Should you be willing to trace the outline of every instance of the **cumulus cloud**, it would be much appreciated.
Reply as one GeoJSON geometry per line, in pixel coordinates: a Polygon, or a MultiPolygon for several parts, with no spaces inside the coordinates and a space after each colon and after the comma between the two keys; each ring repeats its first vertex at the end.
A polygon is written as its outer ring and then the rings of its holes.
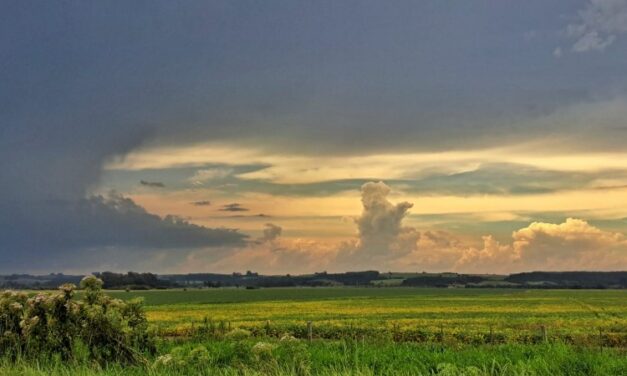
{"type": "Polygon", "coordinates": [[[250,210],[246,208],[241,205],[242,204],[236,203],[229,203],[231,204],[227,204],[223,205],[221,209],[219,209],[220,211],[233,212],[239,212],[246,211],[250,210]]]}
{"type": "Polygon", "coordinates": [[[392,248],[394,243],[399,240],[399,235],[410,229],[402,228],[402,221],[408,213],[413,204],[407,202],[403,202],[396,204],[392,204],[387,198],[392,189],[383,182],[369,182],[361,186],[361,198],[363,209],[361,216],[355,220],[358,229],[359,237],[359,249],[369,252],[387,252],[392,248]]]}
{"type": "Polygon", "coordinates": [[[490,235],[483,236],[480,247],[461,240],[451,233],[440,231],[425,231],[418,234],[415,244],[406,244],[408,253],[388,260],[388,264],[398,270],[409,270],[451,271],[482,273],[508,273],[535,270],[621,270],[627,268],[627,240],[623,234],[600,229],[581,219],[569,218],[558,224],[537,222],[513,232],[511,242],[501,243],[490,235]]]}
{"type": "Polygon", "coordinates": [[[484,273],[507,273],[534,270],[617,270],[627,268],[627,240],[623,234],[600,229],[583,220],[570,218],[559,224],[536,222],[513,232],[511,241],[501,242],[491,235],[485,235],[476,243],[471,239],[462,239],[450,232],[437,230],[421,230],[402,224],[413,204],[407,202],[393,203],[389,200],[391,188],[382,182],[368,182],[361,187],[361,197],[363,208],[361,215],[353,220],[357,229],[357,237],[340,242],[282,237],[283,227],[268,222],[262,231],[262,236],[235,251],[211,252],[204,250],[191,253],[181,267],[196,270],[226,270],[230,271],[252,269],[267,273],[305,273],[323,270],[338,271],[372,269],[382,270],[484,273]]]}
{"type": "Polygon", "coordinates": [[[570,218],[560,224],[555,224],[535,222],[527,227],[514,232],[512,246],[516,260],[523,263],[526,268],[533,269],[543,268],[554,269],[578,269],[582,268],[589,269],[618,270],[627,267],[627,241],[623,234],[600,229],[581,219],[570,218]]]}
{"type": "Polygon", "coordinates": [[[533,270],[620,270],[627,267],[627,241],[623,234],[603,230],[590,224],[582,219],[569,218],[559,224],[536,222],[514,232],[511,244],[501,244],[490,236],[484,236],[484,244],[482,248],[477,249],[470,247],[462,250],[460,260],[455,264],[455,269],[465,271],[484,271],[489,268],[501,272],[513,272],[533,270]]]}
{"type": "Polygon", "coordinates": [[[615,42],[618,35],[627,33],[627,0],[590,0],[586,5],[586,7],[578,12],[577,20],[566,27],[566,35],[576,41],[572,46],[572,51],[577,52],[602,51],[615,42]]]}
{"type": "MultiPolygon", "coordinates": [[[[413,204],[406,202],[394,204],[387,199],[392,189],[383,182],[369,182],[361,186],[361,199],[363,207],[361,215],[353,220],[357,227],[357,237],[343,242],[328,242],[305,239],[281,239],[282,227],[269,223],[265,225],[262,237],[250,243],[247,247],[220,258],[209,256],[204,265],[212,270],[216,268],[237,270],[253,268],[264,272],[310,272],[323,269],[334,270],[353,270],[367,268],[381,268],[391,265],[392,261],[407,254],[415,249],[420,233],[412,228],[403,226],[402,222],[413,204]]],[[[198,264],[199,253],[195,253],[193,259],[198,264]]]]}
{"type": "Polygon", "coordinates": [[[144,186],[160,188],[164,188],[165,186],[165,184],[161,182],[154,182],[142,180],[140,180],[140,184],[144,186]]]}

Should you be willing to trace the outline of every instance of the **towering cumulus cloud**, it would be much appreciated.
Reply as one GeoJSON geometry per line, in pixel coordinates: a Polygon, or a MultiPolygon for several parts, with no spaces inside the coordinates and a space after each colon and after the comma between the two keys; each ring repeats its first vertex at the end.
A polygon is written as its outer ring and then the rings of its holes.
{"type": "Polygon", "coordinates": [[[218,257],[206,253],[196,254],[191,263],[212,269],[217,268],[230,270],[255,269],[264,272],[310,272],[324,270],[342,271],[368,269],[410,271],[453,271],[475,273],[507,273],[534,270],[617,270],[627,268],[627,240],[623,234],[602,230],[583,220],[570,218],[559,224],[535,222],[512,233],[511,242],[501,243],[491,235],[485,235],[477,243],[461,240],[449,232],[436,230],[420,230],[402,224],[413,204],[407,202],[393,203],[388,199],[392,189],[383,182],[368,182],[361,187],[362,214],[353,220],[357,227],[357,238],[339,243],[281,238],[282,227],[272,224],[266,224],[261,237],[244,248],[218,257]]]}
{"type": "Polygon", "coordinates": [[[412,232],[412,228],[403,228],[402,221],[414,204],[407,202],[402,202],[395,205],[390,202],[387,198],[392,189],[382,182],[370,182],[363,185],[361,189],[363,209],[361,216],[355,220],[358,227],[359,237],[359,241],[358,246],[359,250],[372,256],[378,255],[387,257],[390,252],[399,250],[399,242],[404,234],[412,232]]]}

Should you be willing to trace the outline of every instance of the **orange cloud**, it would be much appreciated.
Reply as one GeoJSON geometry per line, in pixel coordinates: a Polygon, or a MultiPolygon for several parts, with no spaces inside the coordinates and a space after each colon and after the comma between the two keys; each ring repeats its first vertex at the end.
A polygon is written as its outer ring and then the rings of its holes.
{"type": "Polygon", "coordinates": [[[602,230],[581,219],[570,218],[560,224],[535,222],[526,227],[513,232],[511,243],[503,244],[490,235],[483,236],[481,246],[474,246],[459,239],[453,234],[442,231],[420,231],[416,228],[403,226],[403,221],[413,204],[406,202],[394,204],[387,199],[391,189],[382,182],[363,184],[361,191],[363,210],[360,216],[354,219],[358,229],[358,236],[352,240],[341,242],[325,242],[314,240],[281,238],[283,228],[274,224],[266,224],[262,237],[252,242],[248,246],[225,254],[218,258],[205,254],[208,258],[203,264],[201,254],[193,255],[187,265],[202,265],[212,270],[236,270],[253,269],[266,273],[302,273],[325,270],[336,271],[371,269],[406,271],[454,271],[476,273],[507,273],[532,270],[615,270],[627,268],[627,240],[623,234],[602,230]]]}

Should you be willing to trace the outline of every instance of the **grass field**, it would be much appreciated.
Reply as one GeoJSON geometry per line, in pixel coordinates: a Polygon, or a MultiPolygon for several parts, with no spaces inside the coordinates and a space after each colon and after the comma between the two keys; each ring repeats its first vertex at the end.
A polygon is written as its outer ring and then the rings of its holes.
{"type": "Polygon", "coordinates": [[[618,376],[627,374],[627,355],[614,349],[601,350],[575,347],[561,344],[539,345],[503,345],[453,348],[449,347],[409,343],[363,343],[359,341],[315,341],[311,343],[289,343],[263,339],[234,342],[218,340],[205,342],[189,341],[182,345],[169,344],[162,347],[162,351],[173,355],[173,362],[167,365],[157,360],[151,365],[129,365],[112,364],[101,368],[84,361],[64,362],[58,360],[5,362],[0,361],[0,375],[7,376],[89,376],[151,375],[155,376],[224,375],[274,375],[278,376],[297,375],[352,375],[369,376],[388,375],[425,376],[430,375],[453,376],[618,376]]]}
{"type": "Polygon", "coordinates": [[[123,299],[143,297],[149,322],[159,335],[158,355],[147,357],[147,364],[131,365],[112,364],[102,368],[78,357],[69,363],[54,359],[16,361],[0,360],[0,375],[241,375],[565,375],[627,375],[627,290],[439,289],[405,288],[345,288],[208,289],[133,291],[108,291],[109,295],[123,299]]]}
{"type": "Polygon", "coordinates": [[[312,322],[314,336],[334,338],[334,332],[343,335],[352,330],[357,336],[394,336],[398,339],[438,339],[443,331],[445,340],[475,341],[480,339],[504,342],[527,342],[548,337],[596,344],[603,340],[608,346],[613,341],[623,345],[627,340],[627,290],[532,290],[510,289],[423,289],[401,288],[286,288],[250,290],[240,289],[176,290],[131,292],[111,292],[114,296],[125,299],[140,296],[144,297],[149,320],[166,333],[173,335],[204,325],[207,320],[216,325],[225,321],[231,326],[263,331],[268,329],[279,334],[286,331],[303,335],[308,321],[312,322]]]}

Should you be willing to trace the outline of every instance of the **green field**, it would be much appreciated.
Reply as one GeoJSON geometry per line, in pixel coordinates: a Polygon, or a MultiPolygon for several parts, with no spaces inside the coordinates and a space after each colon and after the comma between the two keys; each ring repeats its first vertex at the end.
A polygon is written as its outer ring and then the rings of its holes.
{"type": "Polygon", "coordinates": [[[144,296],[149,320],[167,335],[186,334],[193,326],[196,330],[203,325],[227,325],[250,329],[275,333],[290,332],[303,335],[308,321],[312,321],[314,337],[333,338],[353,333],[357,336],[391,336],[401,340],[439,340],[442,332],[445,340],[466,342],[487,341],[514,342],[532,342],[543,336],[580,343],[625,344],[627,331],[627,290],[533,290],[511,289],[431,289],[396,288],[284,288],[251,290],[241,289],[176,290],[133,292],[111,292],[115,296],[123,299],[144,296]]]}
{"type": "Polygon", "coordinates": [[[148,320],[158,337],[158,354],[146,356],[146,364],[134,365],[111,364],[102,368],[79,357],[69,364],[58,359],[0,361],[0,375],[237,375],[577,375],[627,375],[627,290],[432,289],[414,288],[339,288],[209,289],[130,291],[107,291],[109,295],[122,299],[144,297],[148,320]]]}

